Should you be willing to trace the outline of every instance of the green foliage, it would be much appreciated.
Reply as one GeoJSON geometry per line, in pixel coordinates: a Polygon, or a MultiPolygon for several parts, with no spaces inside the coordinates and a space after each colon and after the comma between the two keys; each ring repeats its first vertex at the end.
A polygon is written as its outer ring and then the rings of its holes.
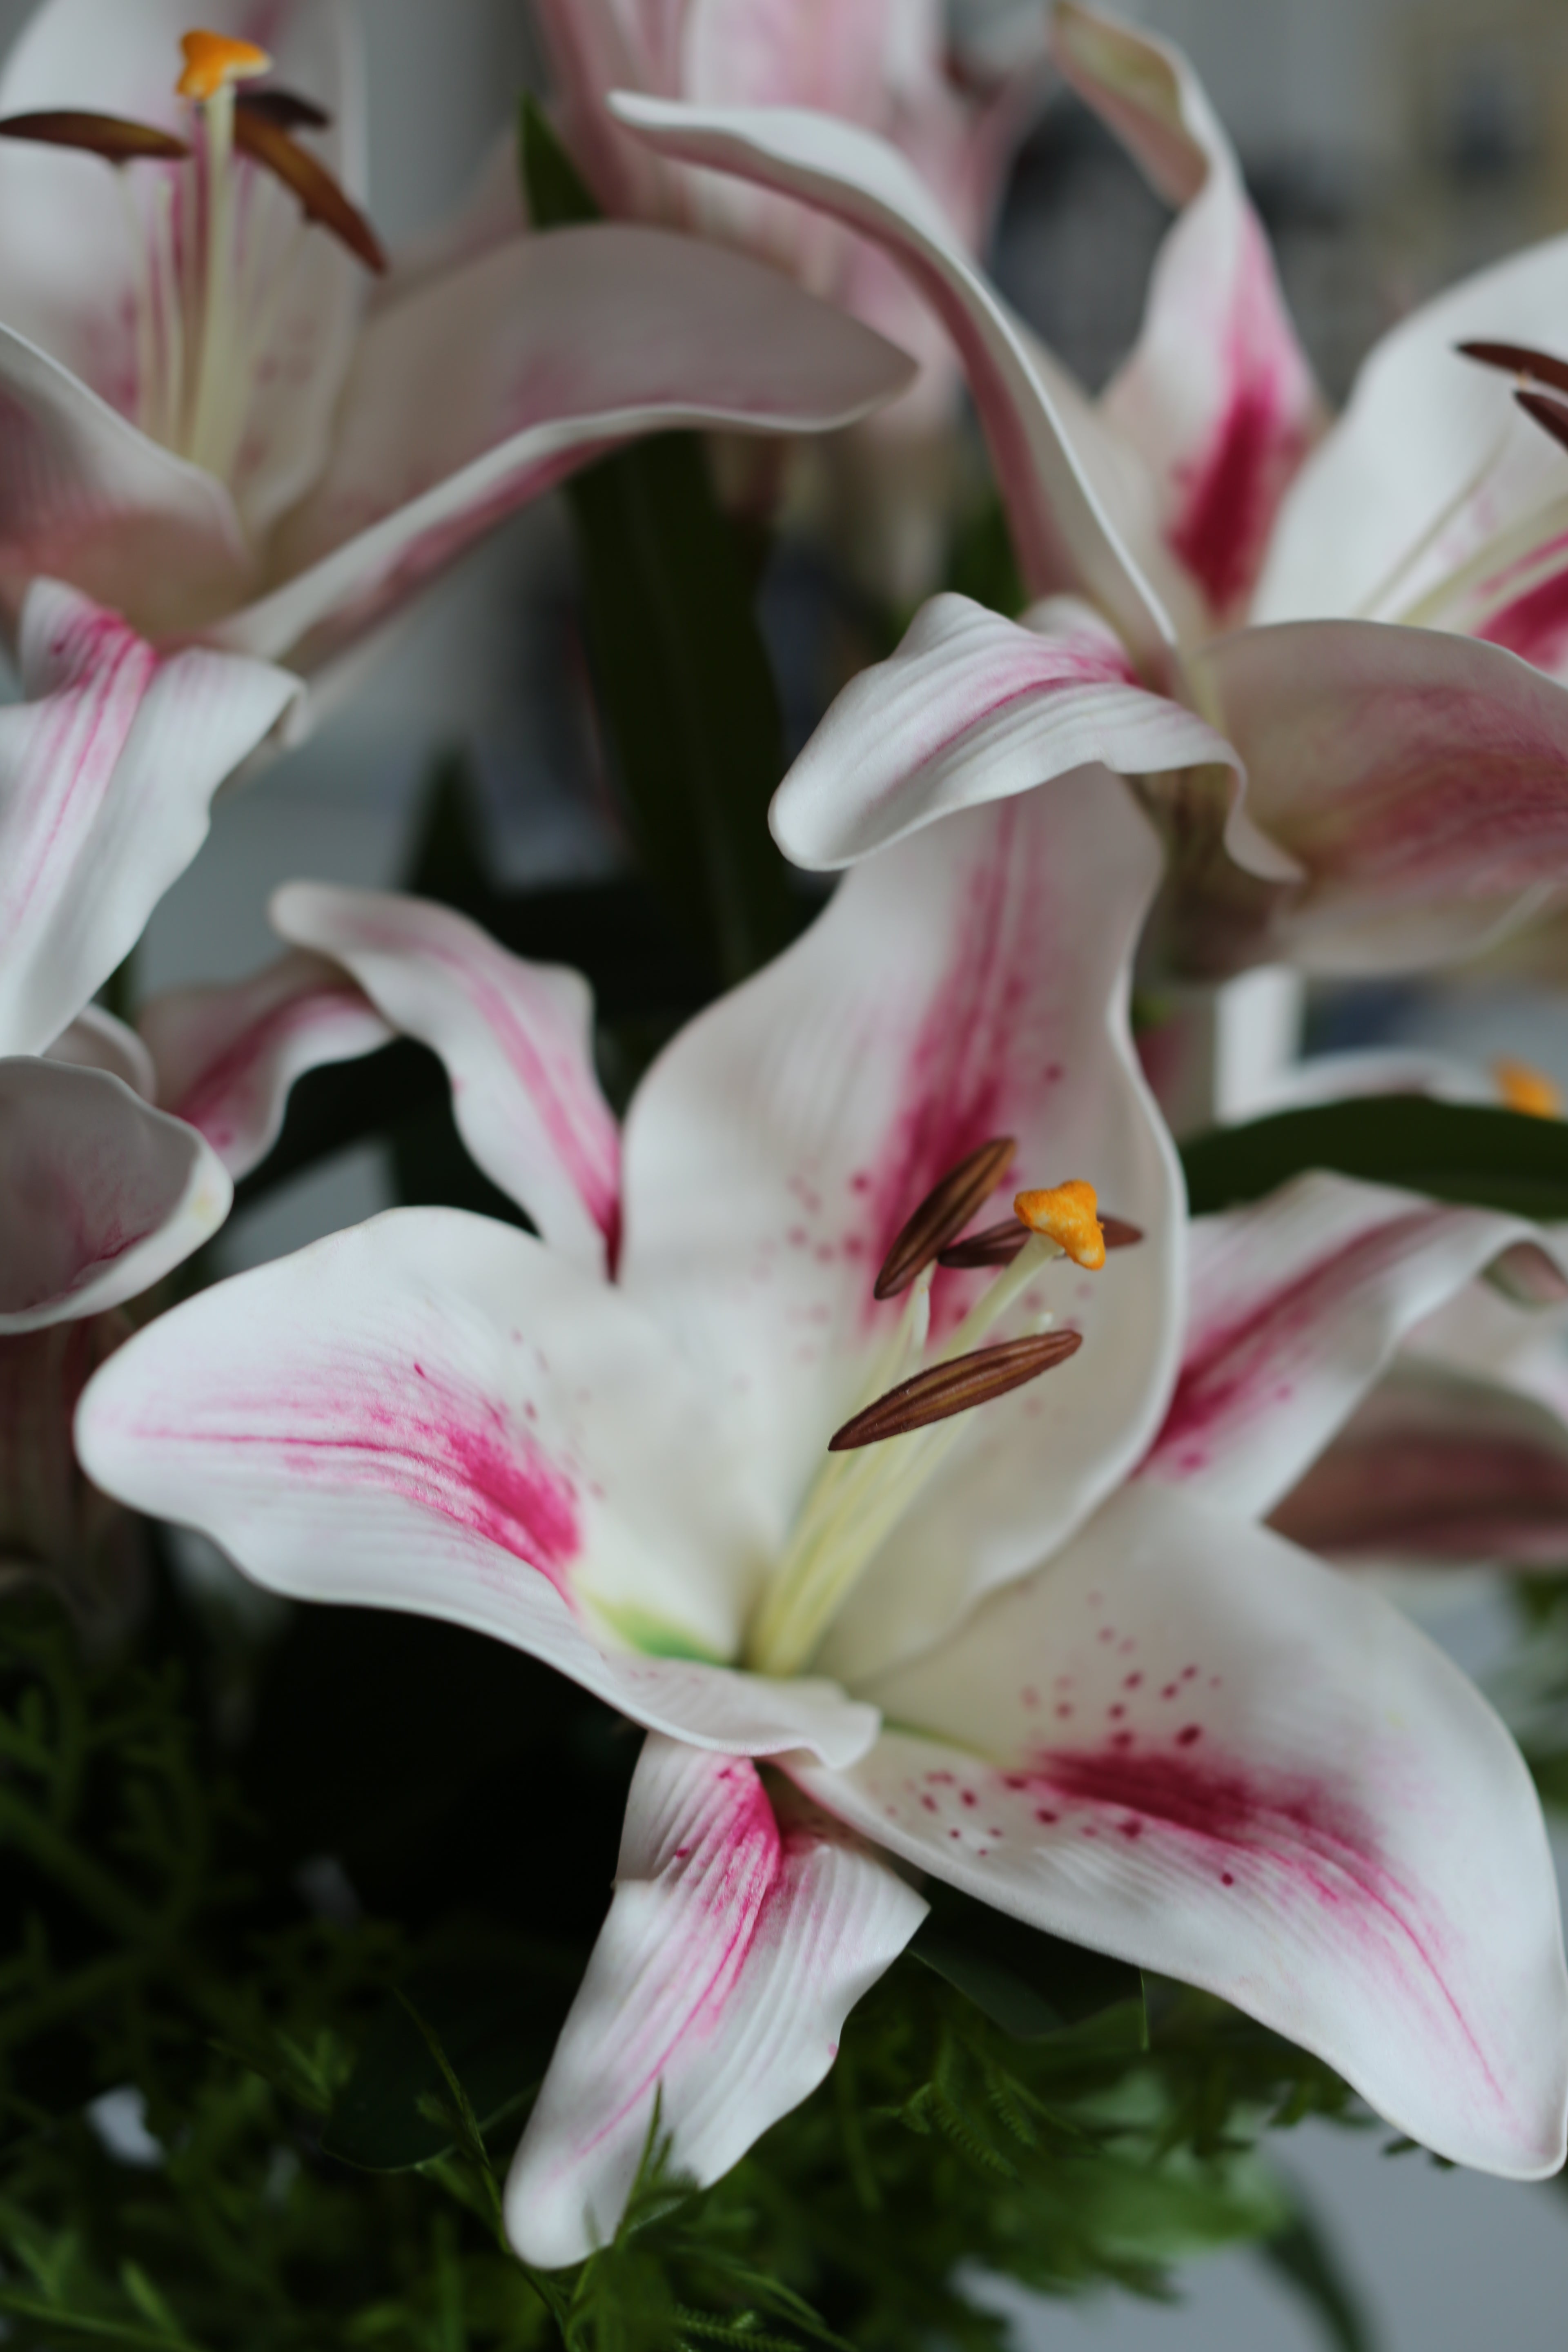
{"type": "MultiPolygon", "coordinates": [[[[690,435],[663,435],[620,450],[572,478],[565,491],[576,523],[591,650],[632,831],[645,868],[684,938],[726,983],[745,977],[791,940],[800,919],[788,869],[767,832],[766,807],[784,772],[783,728],[773,677],[755,614],[756,570],[714,493],[702,443],[690,435]]],[[[529,212],[536,227],[566,226],[592,217],[592,204],[541,113],[530,104],[522,115],[521,160],[529,212]]]]}
{"type": "Polygon", "coordinates": [[[1126,1972],[952,1898],[937,1913],[947,1947],[1013,1977],[1036,2000],[1019,2036],[913,1954],[853,2013],[831,2078],[717,2187],[695,2195],[672,2178],[655,2127],[634,2204],[614,2244],[574,2272],[539,2276],[508,2252],[498,2222],[506,2162],[601,1914],[636,1739],[592,1700],[492,1643],[372,1612],[303,1610],[255,1666],[247,1738],[226,1749],[202,1700],[214,1660],[167,1585],[133,1658],[85,1662],[67,1622],[36,1601],[0,1607],[0,1804],[12,1956],[0,1975],[0,2314],[19,2347],[120,2343],[157,2351],[652,2352],[655,2347],[851,2345],[999,2352],[1005,2331],[963,2284],[974,2265],[1053,2293],[1110,2281],[1144,2294],[1169,2293],[1169,2265],[1209,2245],[1277,2238],[1286,2258],[1301,2224],[1255,2153],[1265,2126],[1343,2108],[1343,2088],[1319,2064],[1201,1996],[1152,1987],[1146,2043],[1126,1972]],[[304,1916],[298,1865],[327,1846],[385,1916],[330,1921],[304,1916]],[[106,2092],[139,2096],[151,2141],[128,2160],[107,2147],[87,2107],[106,2092]]]}
{"type": "Polygon", "coordinates": [[[1413,1096],[1384,1096],[1336,1102],[1283,1113],[1198,1137],[1182,1149],[1191,1206],[1196,1215],[1258,1199],[1307,1169],[1326,1169],[1439,1198],[1545,1219],[1568,1218],[1568,1126],[1506,1110],[1450,1104],[1413,1096]]]}

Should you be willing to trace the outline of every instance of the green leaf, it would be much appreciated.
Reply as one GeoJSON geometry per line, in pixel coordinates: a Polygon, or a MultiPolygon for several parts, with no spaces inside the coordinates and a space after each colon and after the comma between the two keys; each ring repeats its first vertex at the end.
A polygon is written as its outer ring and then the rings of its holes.
{"type": "Polygon", "coordinates": [[[1127,2008],[1131,2047],[1142,2048],[1146,2040],[1142,1978],[1137,1969],[1029,1927],[1016,1919],[947,1887],[929,1883],[923,1890],[932,1908],[909,1947],[910,1954],[960,1991],[1016,2040],[1038,2041],[1115,2009],[1127,2008]]]}
{"type": "MultiPolygon", "coordinates": [[[[794,937],[803,908],[767,828],[767,807],[784,771],[783,722],[771,667],[755,614],[755,571],[714,493],[703,446],[693,435],[658,436],[607,457],[566,483],[581,553],[591,651],[631,825],[645,867],[683,934],[728,984],[758,969],[794,937]]],[[[529,215],[538,229],[576,224],[593,216],[588,194],[538,109],[524,105],[521,157],[529,215]]]]}
{"type": "Polygon", "coordinates": [[[1545,1219],[1568,1218],[1568,1124],[1505,1110],[1439,1102],[1418,1097],[1385,1097],[1342,1101],[1281,1113],[1246,1125],[1210,1131],[1184,1146],[1182,1154],[1193,1213],[1200,1214],[1258,1200],[1307,1170],[1326,1170],[1455,1202],[1545,1219]]]}
{"type": "Polygon", "coordinates": [[[1321,2324],[1328,2342],[1339,2352],[1374,2352],[1374,2338],[1357,2294],[1344,2276],[1333,2249],[1313,2217],[1300,2206],[1289,2227],[1264,2242],[1259,2249],[1265,2260],[1300,2294],[1321,2324]]]}
{"type": "Polygon", "coordinates": [[[516,1971],[504,1967],[422,1971],[409,1981],[414,2011],[395,1993],[377,2016],[321,2136],[325,2152],[366,2171],[395,2171],[426,2163],[447,2153],[455,2145],[453,2131],[437,2111],[450,2109],[451,2092],[420,2021],[434,2034],[479,2126],[488,2126],[541,2077],[574,1988],[564,1982],[542,1999],[535,1978],[531,2002],[516,1971]]]}

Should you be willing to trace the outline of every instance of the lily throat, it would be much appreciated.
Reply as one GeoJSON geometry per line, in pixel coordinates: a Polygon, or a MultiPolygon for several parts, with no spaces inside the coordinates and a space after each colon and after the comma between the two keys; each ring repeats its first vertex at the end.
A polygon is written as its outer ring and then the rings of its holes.
{"type": "Polygon", "coordinates": [[[300,362],[297,308],[314,236],[326,230],[373,271],[386,266],[374,233],[326,167],[295,134],[329,129],[331,118],[310,100],[264,83],[273,60],[249,41],[196,29],[182,37],[183,69],[173,88],[186,111],[185,134],[115,116],[60,109],[0,120],[0,138],[80,150],[83,169],[110,167],[119,184],[131,261],[124,357],[102,392],[149,438],[231,486],[243,472],[258,396],[300,362]]]}
{"type": "Polygon", "coordinates": [[[1003,1137],[968,1156],[920,1204],[892,1244],[873,1290],[879,1301],[907,1293],[902,1314],[872,1358],[856,1410],[835,1434],[752,1614],[744,1646],[744,1663],[757,1673],[783,1677],[806,1671],[827,1631],[880,1549],[963,1433],[971,1412],[1068,1362],[1082,1344],[1077,1330],[1057,1328],[1036,1287],[1047,1268],[1065,1258],[1091,1272],[1104,1265],[1106,1249],[1141,1239],[1136,1229],[1115,1219],[1099,1220],[1093,1187],[1079,1181],[1016,1195],[1014,1217],[967,1238],[960,1238],[1013,1160],[1015,1143],[1003,1137]],[[997,1268],[995,1277],[942,1344],[931,1345],[931,1295],[936,1274],[942,1269],[997,1268]],[[1003,1339],[1003,1320],[1020,1308],[1025,1328],[1003,1339]]]}

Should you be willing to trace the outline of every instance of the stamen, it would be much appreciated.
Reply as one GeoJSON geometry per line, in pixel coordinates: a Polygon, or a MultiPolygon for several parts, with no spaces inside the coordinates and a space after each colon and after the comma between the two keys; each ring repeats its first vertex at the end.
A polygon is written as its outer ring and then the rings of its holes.
{"type": "Polygon", "coordinates": [[[243,99],[235,109],[234,142],[237,149],[273,173],[299,200],[307,218],[332,232],[364,266],[378,275],[387,268],[386,256],[371,225],[356,208],[329,171],[291,137],[279,120],[243,99]]]}
{"type": "MultiPolygon", "coordinates": [[[[1030,1227],[1011,1217],[953,1244],[940,1253],[936,1263],[944,1269],[963,1270],[1002,1266],[1011,1264],[1030,1237],[1030,1227]]],[[[1144,1239],[1143,1230],[1127,1221],[1105,1214],[1099,1219],[1106,1251],[1136,1245],[1144,1239]]]]}
{"type": "Polygon", "coordinates": [[[1559,1085],[1544,1073],[1525,1063],[1503,1056],[1493,1063],[1492,1075],[1504,1105],[1515,1112],[1540,1118],[1559,1119],[1564,1115],[1564,1096],[1559,1085]]]}
{"type": "Polygon", "coordinates": [[[249,41],[205,30],[192,30],[182,37],[181,48],[186,64],[175,89],[178,96],[198,102],[206,102],[238,80],[253,78],[271,69],[272,60],[266,51],[249,41]]]}
{"type": "Polygon", "coordinates": [[[1521,345],[1507,342],[1478,341],[1462,343],[1456,347],[1460,354],[1483,364],[1518,376],[1529,382],[1548,385],[1568,395],[1568,362],[1521,345]]]}
{"type": "Polygon", "coordinates": [[[1030,1231],[1055,1243],[1073,1262],[1089,1270],[1098,1270],[1105,1265],[1106,1243],[1097,1214],[1097,1196],[1093,1186],[1080,1180],[1072,1180],[1059,1186],[1019,1192],[1015,1201],[1015,1212],[1030,1231]]]}
{"type": "Polygon", "coordinates": [[[982,1349],[930,1369],[903,1382],[845,1423],[829,1441],[828,1452],[841,1453],[878,1444],[960,1414],[1001,1396],[1067,1361],[1083,1344],[1080,1333],[1066,1330],[1028,1337],[982,1349]]]}
{"type": "Polygon", "coordinates": [[[1518,391],[1514,395],[1517,405],[1552,438],[1564,446],[1568,446],[1568,404],[1546,394],[1527,391],[1518,391]]]}
{"type": "Polygon", "coordinates": [[[185,142],[160,129],[127,119],[87,111],[57,110],[25,113],[0,120],[0,136],[88,151],[117,165],[137,159],[177,161],[188,158],[192,151],[185,142]]]}
{"type": "Polygon", "coordinates": [[[915,1210],[892,1243],[872,1290],[875,1298],[882,1302],[899,1294],[927,1265],[932,1263],[990,1195],[1016,1152],[1016,1139],[1004,1136],[979,1148],[949,1171],[915,1210]]]}
{"type": "Polygon", "coordinates": [[[332,119],[329,112],[312,100],[294,92],[279,88],[237,92],[237,104],[239,110],[266,118],[286,131],[304,129],[323,130],[330,127],[332,119]]]}

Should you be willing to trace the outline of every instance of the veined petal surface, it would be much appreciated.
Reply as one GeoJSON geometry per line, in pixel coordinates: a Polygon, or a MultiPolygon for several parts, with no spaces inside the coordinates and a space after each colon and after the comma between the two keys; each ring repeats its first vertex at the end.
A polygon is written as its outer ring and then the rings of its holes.
{"type": "Polygon", "coordinates": [[[773,830],[791,861],[812,869],[842,866],[955,811],[1008,798],[1092,763],[1139,775],[1206,762],[1234,764],[1228,744],[1183,706],[1143,688],[1120,640],[1090,607],[1064,597],[1040,606],[1022,627],[962,596],[944,593],[923,605],[896,654],[858,676],[842,690],[779,789],[772,813],[773,830]]]}
{"type": "Polygon", "coordinates": [[[1103,395],[1102,413],[1154,475],[1162,534],[1169,550],[1196,582],[1216,623],[1244,606],[1264,556],[1279,501],[1322,425],[1321,404],[1284,304],[1264,230],[1250,202],[1233,148],[1189,62],[1175,47],[1063,0],[1052,16],[1053,54],[1066,79],[1124,142],[1158,192],[1182,209],[1156,259],[1139,341],[1103,395]]]}
{"type": "Polygon", "coordinates": [[[150,999],[139,1014],[141,1036],[151,1054],[162,1105],[202,1133],[237,1181],[260,1163],[279,1136],[294,1081],[311,1069],[369,1054],[391,1041],[395,1032],[337,964],[297,950],[246,980],[225,986],[181,988],[150,999]]]}
{"type": "MultiPolygon", "coordinates": [[[[739,1428],[776,1546],[894,1334],[906,1301],[875,1304],[871,1287],[889,1245],[914,1207],[961,1159],[1000,1135],[1017,1139],[1017,1160],[975,1223],[1005,1213],[1019,1184],[1083,1177],[1147,1238],[1093,1276],[1063,1264],[1043,1276],[1040,1300],[1085,1339],[1066,1369],[973,1414],[942,1472],[885,1547],[841,1631],[879,1660],[941,1630],[973,1591],[1032,1562],[1090,1509],[1153,1434],[1173,1375],[1182,1276],[1180,1191],[1168,1139],[1138,1075],[1125,1024],[1128,962],[1161,863],[1152,833],[1119,782],[1096,770],[1033,796],[951,818],[854,868],[802,941],[686,1028],[650,1070],[629,1111],[626,1134],[623,1287],[710,1378],[739,1428]]],[[[948,1338],[985,1277],[943,1272],[932,1294],[932,1335],[948,1338]]]]}
{"type": "Polygon", "coordinates": [[[898,1854],[1036,1926],[1210,1990],[1328,2061],[1394,2126],[1447,2158],[1512,2178],[1542,2179],[1563,2164],[1568,2108],[1568,1990],[1554,1873],[1537,1797],[1513,1740],[1466,1676],[1386,1602],[1273,1535],[1164,1489],[1128,1489],[1039,1575],[991,1598],[942,1652],[868,1686],[897,1729],[847,1772],[789,1768],[827,1808],[898,1854]]]}
{"type": "Polygon", "coordinates": [[[650,1735],[632,1782],[612,1906],[507,2179],[507,2233],[523,2258],[549,2268],[577,2262],[615,2234],[658,2113],[674,2170],[705,2186],[724,2175],[771,2124],[799,2104],[830,2070],[846,2014],[898,1956],[928,1910],[923,1899],[866,1845],[786,1786],[771,1792],[750,1760],[704,1753],[650,1735]]]}
{"type": "Polygon", "coordinates": [[[1205,707],[1212,709],[1247,768],[1251,814],[1306,869],[1306,886],[1275,918],[1274,951],[1311,971],[1406,971],[1472,951],[1568,877],[1568,691],[1500,648],[1436,631],[1352,621],[1320,621],[1242,629],[1207,646],[1191,663],[1205,707]]]}
{"type": "MultiPolygon", "coordinates": [[[[1301,1177],[1254,1206],[1194,1221],[1189,1235],[1190,1297],[1181,1372],[1167,1416],[1142,1470],[1144,1479],[1184,1486],[1240,1516],[1266,1517],[1295,1485],[1386,1367],[1401,1339],[1517,1243],[1546,1246],[1547,1235],[1518,1218],[1318,1173],[1301,1177]]],[[[1568,1269],[1568,1246],[1554,1244],[1551,1254],[1568,1269]]]]}
{"type": "Polygon", "coordinates": [[[735,1474],[720,1402],[694,1383],[673,1349],[620,1296],[508,1225],[453,1210],[396,1210],[200,1294],[139,1333],[90,1385],[78,1417],[78,1450],[95,1484],[149,1513],[200,1528],[258,1582],[295,1597],[394,1608],[445,1618],[533,1653],[638,1721],[727,1751],[765,1753],[803,1744],[835,1756],[864,1750],[876,1717],[824,1682],[773,1683],[709,1663],[733,1657],[761,1563],[755,1513],[735,1474]]]}
{"type": "Polygon", "coordinates": [[[20,634],[21,702],[0,711],[0,926],[6,950],[0,970],[0,1042],[10,1051],[42,1051],[130,952],[161,896],[194,857],[208,829],[208,804],[220,784],[272,730],[299,691],[297,680],[256,661],[197,650],[162,656],[118,618],[58,583],[39,581],[28,593],[20,634]]]}
{"type": "Polygon", "coordinates": [[[224,1222],[233,1193],[226,1172],[195,1131],[154,1110],[116,1076],[38,1057],[0,1059],[0,1336],[16,1335],[112,1308],[137,1296],[189,1256],[224,1222]]]}
{"type": "Polygon", "coordinates": [[[592,992],[576,971],[531,962],[501,950],[479,926],[447,908],[410,897],[295,883],[274,895],[269,916],[280,936],[332,960],[349,973],[388,1022],[437,1051],[450,1072],[456,1123],[476,1161],[500,1189],[525,1209],[553,1249],[593,1272],[613,1268],[620,1225],[619,1133],[594,1069],[592,992]]]}
{"type": "Polygon", "coordinates": [[[610,100],[613,114],[660,154],[711,167],[809,203],[885,249],[932,306],[958,348],[987,437],[1025,575],[1035,593],[1083,591],[1101,605],[1121,630],[1145,675],[1161,683],[1168,665],[1172,627],[1100,505],[1020,337],[997,297],[970,260],[935,199],[898,151],[870,132],[825,115],[787,108],[700,108],[619,93],[610,100]]]}
{"type": "Polygon", "coordinates": [[[306,661],[364,631],[497,521],[606,447],[644,432],[708,425],[763,433],[826,431],[858,419],[905,387],[910,363],[867,330],[742,255],[658,230],[601,224],[510,239],[373,314],[359,345],[338,417],[332,457],[321,480],[274,537],[271,592],[209,632],[210,640],[271,657],[301,644],[306,661]]]}

